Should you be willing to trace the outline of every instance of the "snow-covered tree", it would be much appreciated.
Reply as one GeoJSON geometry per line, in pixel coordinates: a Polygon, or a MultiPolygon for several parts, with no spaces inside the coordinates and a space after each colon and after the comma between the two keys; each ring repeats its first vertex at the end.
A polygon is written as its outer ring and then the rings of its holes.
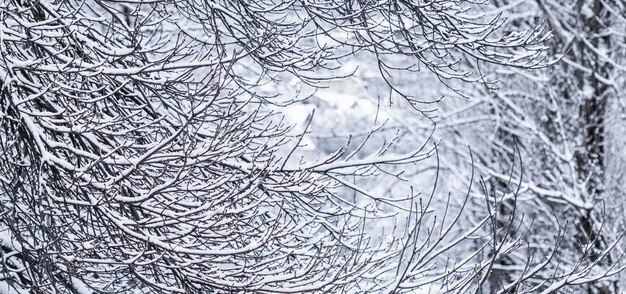
{"type": "MultiPolygon", "coordinates": [[[[208,1],[0,0],[0,240],[2,259],[0,291],[47,293],[152,292],[172,293],[245,292],[339,292],[416,291],[424,288],[440,292],[480,291],[496,260],[522,246],[518,237],[507,232],[518,222],[514,212],[499,220],[499,199],[488,200],[479,221],[458,231],[462,211],[434,213],[430,207],[436,190],[424,197],[411,191],[372,193],[362,183],[400,175],[384,173],[386,166],[412,166],[429,158],[435,153],[428,136],[408,147],[394,148],[396,140],[380,141],[377,149],[363,148],[369,137],[307,160],[301,152],[314,114],[297,133],[276,110],[306,98],[303,87],[284,91],[284,82],[296,77],[300,84],[318,86],[334,77],[346,58],[358,53],[372,57],[383,80],[414,111],[429,115],[427,104],[395,82],[400,76],[424,69],[442,81],[482,81],[482,74],[471,75],[461,60],[466,58],[503,67],[531,69],[544,65],[541,55],[547,35],[540,27],[508,32],[501,14],[471,10],[487,1],[436,0],[432,1],[208,1]],[[409,216],[379,241],[363,228],[385,218],[381,205],[409,216]],[[477,242],[484,244],[469,252],[451,258],[452,249],[465,248],[477,242]],[[349,199],[347,190],[359,197],[349,199]]],[[[519,281],[531,279],[542,263],[521,273],[519,281]]],[[[492,199],[490,189],[484,186],[485,199],[492,199]]]]}
{"type": "MultiPolygon", "coordinates": [[[[615,293],[623,291],[619,274],[624,268],[624,229],[623,214],[625,201],[623,180],[624,170],[623,136],[624,132],[623,105],[624,72],[626,61],[624,32],[626,28],[624,1],[571,1],[538,0],[534,1],[491,1],[504,13],[509,25],[519,30],[530,28],[539,20],[549,24],[555,36],[550,42],[551,58],[558,60],[555,65],[542,70],[530,71],[499,67],[475,66],[476,71],[485,72],[485,83],[465,92],[471,99],[464,105],[450,105],[441,115],[453,114],[441,124],[461,121],[473,123],[455,127],[444,135],[452,149],[459,144],[473,145],[476,168],[490,176],[488,181],[505,198],[514,199],[505,189],[512,183],[520,182],[517,202],[503,200],[503,214],[510,213],[515,209],[524,212],[531,227],[525,237],[529,246],[527,255],[510,255],[496,266],[491,285],[497,291],[515,282],[516,271],[525,270],[529,254],[539,261],[546,255],[545,242],[560,243],[559,250],[549,264],[530,281],[544,291],[553,292],[570,287],[590,293],[615,293]],[[549,277],[558,277],[559,282],[551,285],[544,282],[549,277]],[[566,232],[556,239],[558,228],[566,232]],[[513,168],[521,163],[524,171],[513,168]],[[585,271],[570,270],[577,267],[585,271]],[[498,79],[498,84],[489,83],[498,79]]],[[[448,157],[452,160],[451,168],[458,172],[464,156],[466,165],[470,158],[462,148],[448,157]]]]}

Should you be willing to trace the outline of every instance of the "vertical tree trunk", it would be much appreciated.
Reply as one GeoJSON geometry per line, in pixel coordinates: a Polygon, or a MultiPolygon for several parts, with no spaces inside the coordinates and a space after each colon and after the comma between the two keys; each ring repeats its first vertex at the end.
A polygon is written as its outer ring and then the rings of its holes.
{"type": "MultiPolygon", "coordinates": [[[[599,54],[597,49],[605,48],[608,53],[611,45],[609,36],[603,31],[609,20],[608,14],[601,0],[593,0],[591,4],[580,0],[578,5],[592,5],[592,7],[580,7],[580,11],[593,11],[591,15],[580,14],[585,31],[577,41],[579,48],[582,48],[580,57],[584,66],[592,71],[580,85],[584,101],[580,108],[580,113],[582,142],[581,151],[577,157],[578,178],[580,183],[584,183],[585,200],[598,205],[605,191],[605,171],[606,167],[605,140],[607,107],[611,94],[611,89],[600,79],[608,77],[611,71],[611,67],[599,54]],[[588,48],[590,43],[593,48],[588,48]]],[[[593,248],[588,257],[591,261],[596,260],[605,243],[596,231],[599,227],[598,220],[603,217],[597,209],[584,211],[581,215],[579,225],[581,230],[579,240],[583,244],[589,244],[593,242],[593,248]]],[[[588,293],[610,293],[618,290],[598,283],[588,284],[588,293]]],[[[607,262],[611,262],[610,257],[607,262]]]]}

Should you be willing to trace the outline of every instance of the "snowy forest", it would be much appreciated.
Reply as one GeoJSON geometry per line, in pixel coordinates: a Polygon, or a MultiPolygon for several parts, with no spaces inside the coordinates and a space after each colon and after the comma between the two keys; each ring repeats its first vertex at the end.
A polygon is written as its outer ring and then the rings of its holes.
{"type": "Polygon", "coordinates": [[[0,0],[0,294],[53,293],[510,293],[626,293],[626,0],[0,0]]]}

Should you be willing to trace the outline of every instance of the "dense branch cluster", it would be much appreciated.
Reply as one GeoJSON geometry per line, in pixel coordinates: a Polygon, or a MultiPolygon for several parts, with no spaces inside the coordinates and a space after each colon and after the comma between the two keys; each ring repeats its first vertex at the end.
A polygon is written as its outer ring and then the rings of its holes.
{"type": "MultiPolygon", "coordinates": [[[[531,69],[543,66],[544,41],[551,35],[538,26],[525,31],[506,31],[500,12],[481,13],[484,1],[435,0],[333,1],[212,1],[0,0],[0,241],[3,262],[0,272],[0,291],[47,293],[154,292],[170,293],[251,292],[295,293],[321,291],[358,292],[395,290],[408,292],[427,287],[443,292],[481,291],[496,260],[520,248],[522,239],[508,232],[516,223],[516,215],[499,217],[500,200],[494,196],[475,224],[463,232],[455,231],[464,209],[437,216],[432,214],[433,193],[423,199],[416,193],[401,198],[372,196],[354,178],[375,179],[382,166],[410,166],[432,157],[429,140],[405,153],[395,152],[388,141],[373,153],[343,148],[312,161],[297,160],[301,137],[270,105],[286,100],[274,89],[283,75],[293,76],[311,85],[331,78],[343,60],[358,51],[374,55],[381,78],[420,111],[418,100],[394,87],[395,73],[426,69],[442,80],[485,81],[460,62],[463,58],[509,67],[531,69]],[[378,205],[398,208],[410,217],[395,229],[391,238],[376,242],[365,230],[367,223],[382,216],[378,205]],[[444,257],[454,248],[478,241],[482,245],[453,261],[444,257]],[[410,59],[412,64],[394,65],[394,55],[410,59]],[[364,197],[356,201],[347,200],[345,190],[364,197]],[[479,258],[488,251],[491,258],[479,258]]],[[[507,288],[511,290],[531,278],[536,268],[526,268],[507,288]]]]}
{"type": "MultiPolygon", "coordinates": [[[[624,277],[618,273],[624,269],[624,156],[623,149],[624,119],[624,64],[626,64],[623,33],[626,29],[625,6],[624,1],[571,1],[549,0],[521,1],[493,0],[494,4],[507,9],[504,16],[518,27],[531,27],[536,19],[547,20],[556,36],[548,42],[551,48],[549,54],[559,60],[555,65],[541,70],[526,71],[507,68],[484,66],[483,71],[500,80],[498,91],[485,87],[474,88],[466,94],[472,97],[472,104],[462,107],[445,106],[453,118],[447,121],[458,123],[442,136],[452,141],[449,149],[454,149],[454,144],[470,144],[475,147],[475,166],[482,172],[489,175],[489,182],[506,198],[512,199],[502,187],[512,180],[520,182],[518,201],[504,204],[502,213],[510,213],[515,205],[519,211],[526,211],[526,221],[534,226],[527,232],[528,253],[538,260],[546,256],[545,245],[546,235],[554,235],[556,227],[564,231],[559,249],[544,270],[537,273],[534,283],[541,284],[551,277],[560,277],[561,283],[589,293],[617,293],[624,290],[624,277]],[[510,173],[511,167],[519,163],[514,145],[519,147],[524,163],[523,172],[510,173]],[[575,268],[585,269],[578,274],[575,268]]],[[[498,287],[515,279],[511,274],[525,267],[529,256],[523,254],[511,254],[496,267],[493,286],[498,287]]],[[[462,164],[454,162],[450,167],[457,172],[468,174],[459,169],[462,164]]],[[[459,160],[458,151],[452,158],[459,160]]],[[[463,154],[468,164],[470,156],[463,154]]]]}

